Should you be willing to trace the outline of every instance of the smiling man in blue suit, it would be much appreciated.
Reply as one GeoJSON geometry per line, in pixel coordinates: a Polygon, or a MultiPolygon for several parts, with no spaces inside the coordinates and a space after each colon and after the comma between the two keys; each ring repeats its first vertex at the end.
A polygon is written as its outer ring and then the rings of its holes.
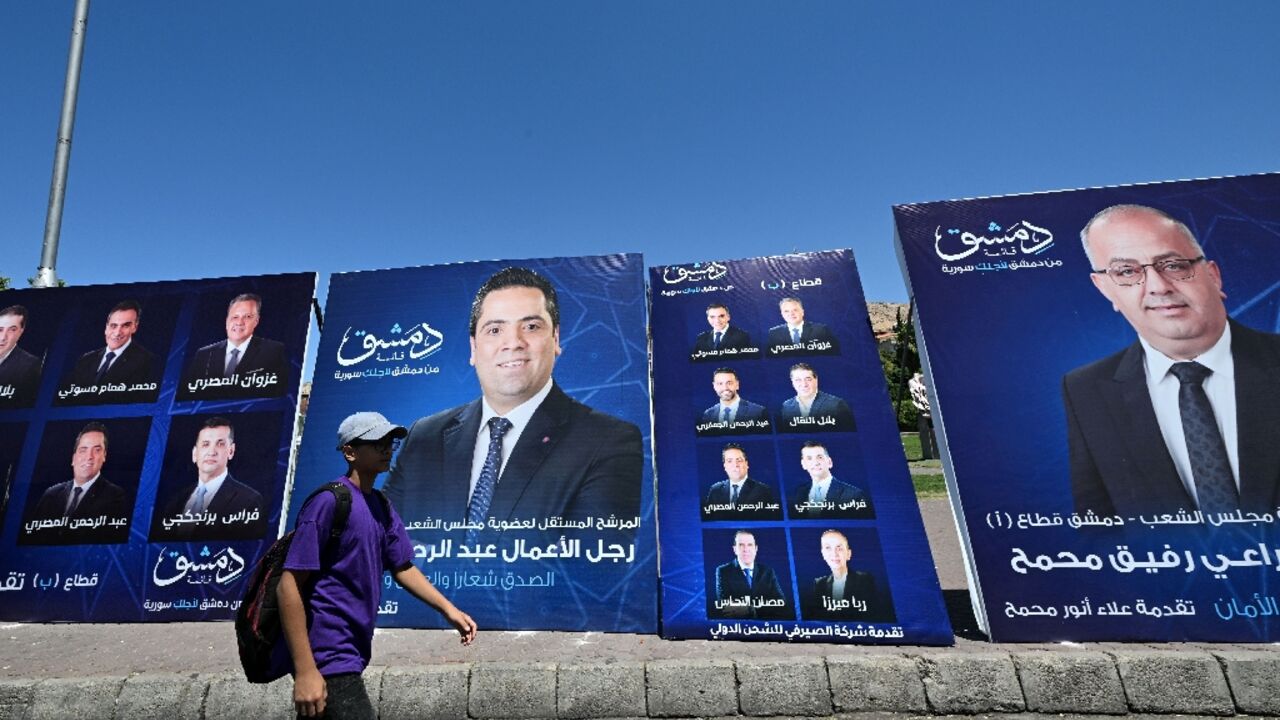
{"type": "Polygon", "coordinates": [[[593,409],[567,396],[551,378],[559,353],[559,305],[555,289],[545,278],[530,270],[513,266],[491,276],[475,295],[470,318],[471,363],[479,381],[483,396],[469,403],[417,420],[410,429],[383,491],[408,523],[428,518],[483,523],[558,517],[568,520],[615,517],[626,520],[639,516],[643,455],[641,433],[637,426],[593,409]]]}

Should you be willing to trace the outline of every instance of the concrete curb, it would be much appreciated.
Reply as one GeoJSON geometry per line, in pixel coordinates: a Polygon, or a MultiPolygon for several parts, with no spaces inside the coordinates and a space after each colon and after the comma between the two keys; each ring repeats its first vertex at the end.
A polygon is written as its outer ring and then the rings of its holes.
{"type": "MultiPolygon", "coordinates": [[[[1280,715],[1280,649],[1147,649],[1137,646],[1113,650],[921,651],[916,649],[821,657],[803,657],[546,663],[499,662],[370,668],[364,677],[382,718],[392,720],[413,718],[790,717],[830,717],[834,713],[965,715],[986,714],[1114,714],[1178,713],[1196,715],[1280,715]]],[[[293,717],[290,679],[254,686],[235,674],[142,673],[126,677],[104,677],[0,680],[0,720],[59,718],[169,718],[199,720],[293,717]]]]}

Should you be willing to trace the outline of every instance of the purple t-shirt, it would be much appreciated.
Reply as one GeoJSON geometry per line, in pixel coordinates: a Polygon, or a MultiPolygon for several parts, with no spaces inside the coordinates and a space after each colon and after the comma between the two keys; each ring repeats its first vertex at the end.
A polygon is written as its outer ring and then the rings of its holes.
{"type": "Polygon", "coordinates": [[[311,592],[303,591],[311,646],[317,667],[322,675],[363,671],[371,659],[371,644],[380,600],[382,571],[402,569],[412,562],[413,548],[399,515],[391,508],[389,519],[383,503],[370,494],[366,495],[346,477],[339,477],[352,491],[352,505],[347,525],[338,542],[336,552],[324,552],[329,536],[337,500],[332,492],[318,494],[301,509],[295,525],[295,534],[284,564],[285,569],[310,571],[311,592]]]}

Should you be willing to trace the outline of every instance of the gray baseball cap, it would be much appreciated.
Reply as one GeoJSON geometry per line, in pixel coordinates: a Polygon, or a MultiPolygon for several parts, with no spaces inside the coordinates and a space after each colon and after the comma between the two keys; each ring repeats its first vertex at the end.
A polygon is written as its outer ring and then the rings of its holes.
{"type": "Polygon", "coordinates": [[[406,428],[394,424],[389,421],[380,413],[371,411],[364,411],[352,414],[342,421],[338,430],[338,450],[355,440],[374,441],[381,440],[389,435],[396,439],[401,439],[407,436],[408,432],[406,428]]]}

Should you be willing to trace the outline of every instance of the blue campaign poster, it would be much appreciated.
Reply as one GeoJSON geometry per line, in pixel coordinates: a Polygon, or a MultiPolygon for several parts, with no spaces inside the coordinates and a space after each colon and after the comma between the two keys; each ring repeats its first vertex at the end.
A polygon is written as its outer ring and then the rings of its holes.
{"type": "Polygon", "coordinates": [[[1274,440],[1280,397],[1280,175],[1273,174],[896,206],[898,243],[912,296],[953,503],[961,510],[978,597],[993,641],[1099,640],[1244,642],[1280,640],[1280,540],[1276,520],[1280,498],[1280,445],[1274,440]]]}
{"type": "Polygon", "coordinates": [[[663,637],[911,644],[951,644],[952,635],[905,460],[852,254],[844,250],[652,268],[650,272],[657,468],[662,557],[663,637]]]}
{"type": "MultiPolygon", "coordinates": [[[[336,448],[339,423],[355,411],[376,410],[411,431],[379,485],[400,515],[414,545],[415,562],[429,580],[484,628],[654,632],[656,628],[656,540],[654,532],[643,264],[639,254],[592,257],[497,261],[338,274],[331,281],[310,406],[290,506],[291,521],[312,490],[342,474],[347,466],[336,448]],[[507,417],[510,427],[494,446],[488,416],[507,417]],[[492,452],[496,478],[484,470],[492,452]]],[[[378,621],[385,626],[443,627],[441,617],[394,584],[388,574],[378,621]]]]}
{"type": "Polygon", "coordinates": [[[0,291],[0,481],[4,486],[4,504],[0,511],[0,619],[26,621],[126,622],[229,619],[237,606],[249,564],[275,537],[282,511],[315,279],[313,272],[286,275],[0,291]]]}

